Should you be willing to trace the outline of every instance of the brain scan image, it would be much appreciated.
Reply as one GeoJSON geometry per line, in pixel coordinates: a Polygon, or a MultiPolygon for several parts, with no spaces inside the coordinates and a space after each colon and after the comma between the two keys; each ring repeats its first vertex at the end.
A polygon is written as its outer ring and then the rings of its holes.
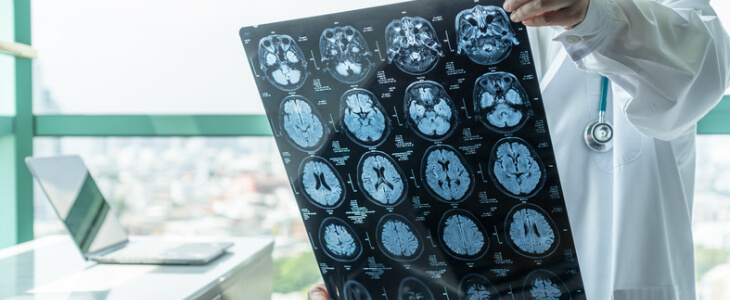
{"type": "Polygon", "coordinates": [[[339,205],[345,197],[346,192],[344,183],[342,179],[334,168],[329,162],[322,158],[316,157],[307,157],[302,163],[299,170],[301,185],[305,196],[315,205],[324,208],[333,208],[339,205]]]}
{"type": "Polygon", "coordinates": [[[287,35],[270,35],[260,40],[258,50],[258,56],[261,70],[265,79],[277,88],[284,91],[293,91],[302,87],[308,75],[306,59],[302,51],[292,38],[287,35]]]}
{"type": "Polygon", "coordinates": [[[343,83],[352,84],[362,81],[368,74],[373,66],[371,60],[372,55],[366,42],[361,33],[352,26],[345,26],[326,29],[322,32],[320,39],[319,47],[322,59],[321,60],[325,65],[325,69],[337,80],[343,83]]]}
{"type": "Polygon", "coordinates": [[[401,216],[393,214],[388,214],[382,218],[377,227],[377,237],[381,250],[390,258],[398,260],[412,260],[417,258],[421,253],[423,249],[423,242],[413,226],[408,220],[401,216]]]}
{"type": "Polygon", "coordinates": [[[456,18],[456,28],[458,45],[457,54],[466,54],[469,59],[478,64],[485,65],[492,65],[500,62],[509,56],[513,45],[518,45],[519,43],[511,26],[511,22],[506,13],[502,8],[495,6],[486,6],[478,5],[473,8],[461,11],[456,18]]]}
{"type": "Polygon", "coordinates": [[[551,272],[546,270],[535,270],[528,275],[525,281],[523,293],[523,298],[526,300],[571,300],[572,298],[567,288],[561,279],[551,272]]]}
{"type": "Polygon", "coordinates": [[[321,225],[319,235],[325,253],[332,258],[339,261],[354,261],[362,253],[362,246],[357,236],[349,225],[343,221],[333,217],[331,217],[324,220],[321,225]]]}
{"type": "Polygon", "coordinates": [[[341,122],[346,134],[358,144],[368,147],[372,147],[380,145],[388,136],[391,126],[390,119],[387,118],[385,110],[372,92],[362,89],[353,89],[344,93],[341,99],[340,109],[342,121],[341,122]]]}
{"type": "Polygon", "coordinates": [[[401,281],[399,288],[399,295],[398,300],[434,300],[434,297],[432,293],[424,283],[418,279],[414,277],[407,277],[401,281]]]}
{"type": "Polygon", "coordinates": [[[425,185],[430,192],[439,199],[448,202],[459,202],[465,200],[470,193],[474,185],[474,177],[467,163],[461,154],[454,147],[442,144],[433,146],[427,149],[422,160],[422,169],[425,185]]]}
{"type": "Polygon", "coordinates": [[[500,299],[499,293],[494,287],[488,279],[481,275],[472,273],[467,275],[461,280],[460,287],[460,300],[496,300],[500,299]]]}
{"type": "Polygon", "coordinates": [[[346,282],[343,289],[344,300],[372,300],[372,298],[367,290],[365,286],[358,282],[351,280],[346,282]]]}
{"type": "Polygon", "coordinates": [[[533,113],[531,109],[527,94],[517,78],[512,74],[504,72],[485,73],[476,80],[473,97],[476,115],[479,120],[489,129],[498,133],[511,133],[519,130],[533,113]]]}
{"type": "Polygon", "coordinates": [[[514,247],[517,252],[528,257],[537,258],[543,257],[549,255],[558,246],[558,235],[557,228],[544,211],[536,205],[528,204],[523,204],[513,208],[506,221],[506,229],[510,244],[514,247]]]}
{"type": "Polygon", "coordinates": [[[417,134],[425,139],[435,141],[444,139],[450,135],[455,128],[458,121],[458,114],[452,100],[445,90],[442,85],[432,81],[420,81],[413,83],[407,87],[405,94],[405,109],[408,126],[417,134]]]}
{"type": "Polygon", "coordinates": [[[506,138],[497,142],[492,151],[490,158],[490,165],[489,169],[492,180],[501,191],[510,196],[521,199],[530,197],[537,193],[544,183],[546,176],[546,171],[542,162],[537,154],[524,140],[517,138],[506,138]]]}
{"type": "Polygon", "coordinates": [[[377,151],[365,153],[358,164],[358,179],[361,189],[368,199],[381,206],[392,206],[396,205],[405,198],[407,190],[406,176],[393,159],[383,152],[377,151]]]}
{"type": "Polygon", "coordinates": [[[472,214],[465,210],[459,209],[453,209],[444,214],[439,225],[439,233],[443,245],[449,254],[459,259],[468,260],[478,259],[486,252],[489,246],[489,241],[486,232],[480,223],[472,214]]]}
{"type": "Polygon", "coordinates": [[[440,57],[444,57],[439,40],[433,27],[430,22],[423,18],[419,17],[403,17],[401,20],[392,20],[386,28],[385,34],[388,59],[388,63],[394,63],[403,72],[413,75],[422,75],[432,70],[437,63],[440,57]]]}
{"type": "Polygon", "coordinates": [[[280,123],[287,138],[294,146],[302,150],[309,151],[317,150],[323,144],[326,131],[327,130],[319,114],[308,100],[302,96],[294,95],[285,98],[282,103],[280,109],[280,123]]]}

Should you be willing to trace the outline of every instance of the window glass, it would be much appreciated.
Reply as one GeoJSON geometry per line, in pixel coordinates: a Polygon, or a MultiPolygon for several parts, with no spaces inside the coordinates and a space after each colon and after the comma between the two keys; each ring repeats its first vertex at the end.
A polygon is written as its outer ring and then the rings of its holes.
{"type": "MultiPolygon", "coordinates": [[[[14,114],[15,90],[15,82],[14,78],[15,74],[14,63],[14,57],[8,54],[0,53],[0,116],[14,114]]],[[[5,41],[7,42],[14,41],[14,33],[13,0],[0,0],[0,41],[5,41]]]]}
{"type": "Polygon", "coordinates": [[[730,146],[730,136],[724,135],[716,136],[699,136],[697,140],[697,154],[696,183],[693,216],[693,228],[695,248],[696,275],[698,299],[704,300],[725,299],[730,299],[730,157],[726,154],[730,146]]]}
{"type": "Polygon", "coordinates": [[[391,0],[315,1],[278,0],[273,7],[247,1],[202,0],[190,1],[161,0],[157,1],[114,1],[72,0],[67,1],[33,0],[32,4],[33,22],[33,42],[40,54],[35,66],[36,78],[34,112],[39,113],[98,114],[201,114],[264,113],[237,31],[244,26],[296,18],[395,2],[391,0]]]}

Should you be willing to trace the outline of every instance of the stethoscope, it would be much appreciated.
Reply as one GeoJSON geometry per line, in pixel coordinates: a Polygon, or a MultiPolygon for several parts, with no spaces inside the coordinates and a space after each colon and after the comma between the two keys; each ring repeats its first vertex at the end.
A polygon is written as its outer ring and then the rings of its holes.
{"type": "Polygon", "coordinates": [[[607,103],[607,98],[609,81],[607,77],[602,77],[601,92],[601,96],[598,113],[598,120],[589,123],[586,127],[584,137],[586,145],[592,150],[598,152],[605,152],[611,150],[613,146],[613,129],[611,124],[605,120],[605,116],[607,103]]]}

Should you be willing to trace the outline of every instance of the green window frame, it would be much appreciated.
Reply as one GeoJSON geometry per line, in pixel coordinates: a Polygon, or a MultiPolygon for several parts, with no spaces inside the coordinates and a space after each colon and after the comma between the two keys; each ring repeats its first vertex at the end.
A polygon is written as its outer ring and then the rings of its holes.
{"type": "MultiPolygon", "coordinates": [[[[272,136],[268,120],[265,115],[32,115],[32,59],[15,56],[15,99],[0,99],[0,104],[9,101],[13,102],[14,112],[11,116],[0,116],[0,248],[28,241],[33,239],[33,180],[24,164],[24,158],[33,155],[33,137],[40,137],[178,137],[261,137],[272,136]]],[[[705,117],[698,123],[697,134],[730,134],[730,95],[728,95],[705,117]]],[[[14,42],[31,45],[31,13],[30,0],[14,0],[12,14],[14,26],[14,42]]],[[[0,52],[1,56],[14,54],[0,52]]],[[[1,12],[0,17],[5,17],[1,12]]]]}
{"type": "MultiPolygon", "coordinates": [[[[10,116],[0,116],[0,248],[33,239],[33,187],[32,178],[24,163],[24,157],[32,155],[32,144],[34,134],[32,108],[32,59],[21,57],[21,53],[5,52],[0,52],[0,55],[14,55],[14,85],[15,99],[0,99],[1,104],[13,103],[7,106],[13,108],[10,116]]],[[[6,20],[12,20],[13,42],[27,45],[31,45],[31,13],[30,0],[16,0],[11,3],[7,0],[1,2],[3,9],[0,13],[0,17],[6,20]],[[12,4],[12,10],[5,8],[12,4]]]]}

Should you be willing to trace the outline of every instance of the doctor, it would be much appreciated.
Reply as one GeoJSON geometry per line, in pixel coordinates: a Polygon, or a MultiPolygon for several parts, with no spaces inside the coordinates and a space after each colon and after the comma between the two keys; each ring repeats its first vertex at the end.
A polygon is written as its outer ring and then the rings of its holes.
{"type": "MultiPolygon", "coordinates": [[[[504,5],[514,22],[522,22],[528,26],[548,119],[587,296],[589,300],[642,300],[695,299],[693,245],[691,226],[695,172],[695,152],[696,122],[715,106],[730,83],[730,39],[707,0],[507,0],[504,5]],[[590,149],[585,141],[586,125],[598,119],[603,75],[611,81],[606,96],[605,121],[612,124],[613,148],[601,153],[590,149]]],[[[310,300],[330,299],[323,284],[316,284],[309,291],[310,300]]]]}

